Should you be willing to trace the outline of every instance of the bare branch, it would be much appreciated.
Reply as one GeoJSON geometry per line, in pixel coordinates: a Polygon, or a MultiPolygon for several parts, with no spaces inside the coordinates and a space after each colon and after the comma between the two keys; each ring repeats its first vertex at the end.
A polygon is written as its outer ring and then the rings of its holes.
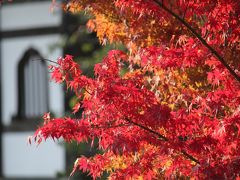
{"type": "Polygon", "coordinates": [[[95,125],[91,125],[91,128],[100,129],[105,129],[116,128],[125,126],[129,126],[129,124],[120,124],[116,125],[111,125],[101,126],[95,125]]]}
{"type": "Polygon", "coordinates": [[[56,62],[48,59],[42,58],[38,59],[34,59],[31,61],[44,61],[53,63],[58,65],[60,65],[56,62]]]}
{"type": "Polygon", "coordinates": [[[203,45],[210,50],[210,51],[227,69],[230,73],[230,74],[234,76],[235,79],[239,82],[240,82],[240,76],[238,76],[234,70],[230,67],[222,56],[211,46],[207,43],[201,35],[197,33],[193,27],[178,15],[175,13],[170,9],[164,5],[164,4],[157,0],[153,0],[158,6],[167,12],[181,22],[194,36],[198,38],[203,45]]]}
{"type": "MultiPolygon", "coordinates": [[[[128,118],[125,118],[125,120],[131,124],[132,124],[141,128],[142,129],[143,129],[157,136],[164,141],[169,141],[169,139],[161,134],[147,127],[137,123],[133,121],[128,118]]],[[[198,164],[200,164],[200,163],[196,158],[189,154],[184,150],[181,150],[181,153],[189,159],[194,162],[198,164]]]]}

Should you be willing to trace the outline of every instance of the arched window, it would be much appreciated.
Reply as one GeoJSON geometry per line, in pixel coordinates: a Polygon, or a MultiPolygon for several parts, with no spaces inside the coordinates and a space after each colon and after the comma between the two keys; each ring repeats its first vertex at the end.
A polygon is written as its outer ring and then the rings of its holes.
{"type": "Polygon", "coordinates": [[[25,52],[23,56],[18,65],[18,110],[17,119],[26,119],[39,117],[43,115],[43,113],[48,111],[48,79],[47,66],[45,61],[41,61],[42,57],[36,50],[31,48],[25,52]]]}

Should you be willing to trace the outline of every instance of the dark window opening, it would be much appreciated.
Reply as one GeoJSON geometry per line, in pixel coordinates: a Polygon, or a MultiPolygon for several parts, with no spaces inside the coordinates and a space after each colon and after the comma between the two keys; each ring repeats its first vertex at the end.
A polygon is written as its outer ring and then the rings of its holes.
{"type": "Polygon", "coordinates": [[[40,54],[36,50],[31,48],[25,52],[23,56],[18,65],[18,108],[17,119],[30,119],[40,117],[46,112],[48,111],[48,79],[47,66],[45,61],[41,60],[42,58],[40,54]]]}

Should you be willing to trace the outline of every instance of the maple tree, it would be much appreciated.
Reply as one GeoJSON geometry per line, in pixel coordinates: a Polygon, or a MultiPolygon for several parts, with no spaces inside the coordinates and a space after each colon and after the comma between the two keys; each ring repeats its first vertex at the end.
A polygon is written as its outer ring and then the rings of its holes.
{"type": "Polygon", "coordinates": [[[72,12],[85,11],[93,15],[87,24],[89,29],[96,32],[101,43],[120,43],[126,46],[127,52],[116,50],[109,51],[108,55],[94,68],[95,78],[90,78],[83,75],[79,66],[70,54],[58,59],[57,63],[49,68],[52,70],[52,78],[59,83],[66,83],[67,87],[75,92],[79,102],[73,107],[73,113],[83,110],[81,117],[74,119],[69,117],[57,118],[51,118],[49,113],[44,115],[44,124],[35,132],[34,139],[38,143],[47,138],[58,139],[62,137],[66,142],[76,141],[80,143],[86,141],[93,143],[97,137],[99,149],[105,150],[103,154],[98,154],[93,157],[87,158],[83,156],[76,160],[73,173],[77,170],[88,172],[95,179],[108,171],[110,179],[160,179],[166,177],[173,178],[186,177],[198,179],[237,179],[240,175],[240,74],[240,3],[235,0],[165,0],[70,0],[62,8],[72,12]]]}

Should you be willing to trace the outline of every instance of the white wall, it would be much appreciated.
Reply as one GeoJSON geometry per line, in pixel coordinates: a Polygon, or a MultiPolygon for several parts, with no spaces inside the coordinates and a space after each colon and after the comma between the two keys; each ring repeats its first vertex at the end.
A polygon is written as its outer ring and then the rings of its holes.
{"type": "Polygon", "coordinates": [[[47,1],[43,2],[34,2],[28,3],[30,2],[19,4],[11,4],[11,2],[8,2],[8,5],[3,6],[1,12],[0,10],[1,29],[2,31],[11,30],[21,29],[32,28],[54,26],[59,25],[61,22],[61,12],[58,8],[54,8],[54,11],[50,10],[52,6],[51,5],[51,1],[47,2],[47,1]]]}
{"type": "Polygon", "coordinates": [[[33,135],[34,132],[23,132],[21,133],[4,133],[3,138],[3,156],[2,154],[3,159],[2,161],[4,165],[3,168],[3,172],[5,177],[13,178],[22,177],[43,177],[54,178],[58,172],[64,172],[65,166],[65,157],[64,159],[65,153],[64,148],[58,143],[51,141],[44,142],[37,146],[35,144],[29,145],[27,142],[27,138],[29,135],[33,135]]]}
{"type": "MultiPolygon", "coordinates": [[[[8,178],[10,177],[15,178],[27,177],[31,178],[36,177],[42,177],[55,178],[57,172],[64,172],[65,168],[65,148],[54,141],[44,142],[36,149],[35,145],[29,146],[27,143],[27,138],[29,135],[33,135],[34,132],[3,132],[2,151],[3,175],[8,178]]],[[[4,126],[11,125],[12,117],[17,114],[18,95],[17,88],[17,67],[19,62],[26,50],[33,48],[37,50],[46,59],[56,60],[62,53],[60,49],[50,52],[49,47],[60,40],[60,35],[45,35],[8,38],[1,39],[0,47],[1,49],[1,67],[0,71],[2,80],[2,122],[4,126]]],[[[0,7],[0,31],[21,30],[30,28],[47,27],[57,26],[61,24],[61,12],[56,8],[53,13],[50,12],[51,0],[48,2],[30,2],[11,4],[0,7]]],[[[57,116],[61,116],[64,109],[64,94],[61,86],[53,82],[49,82],[49,105],[50,111],[54,112],[57,116]]]]}
{"type": "MultiPolygon", "coordinates": [[[[46,35],[42,36],[27,37],[17,38],[13,38],[3,39],[1,43],[1,48],[2,58],[1,56],[2,64],[2,68],[1,72],[2,78],[2,104],[3,102],[2,110],[3,110],[2,114],[3,124],[8,126],[11,122],[13,115],[16,115],[17,111],[18,98],[17,89],[17,68],[19,60],[21,59],[24,53],[28,48],[32,47],[39,51],[39,52],[43,57],[48,59],[55,60],[61,55],[61,51],[59,49],[52,52],[49,51],[49,46],[56,42],[60,40],[60,35],[46,35]]],[[[49,82],[49,95],[50,111],[54,112],[56,115],[60,116],[63,111],[64,106],[63,95],[63,91],[61,86],[53,82],[49,82]]]]}
{"type": "MultiPolygon", "coordinates": [[[[29,147],[26,143],[27,137],[33,134],[32,132],[3,133],[3,172],[6,177],[55,177],[57,172],[64,172],[65,166],[65,150],[63,146],[59,146],[54,142],[43,142],[37,149],[33,146],[29,147]]],[[[2,57],[1,56],[2,64],[2,68],[0,73],[2,74],[2,118],[4,126],[10,125],[13,115],[16,115],[17,111],[17,95],[17,66],[24,53],[28,48],[32,47],[38,50],[43,57],[48,59],[55,60],[61,55],[61,50],[56,50],[52,52],[49,51],[49,46],[61,39],[59,35],[43,35],[41,36],[17,38],[3,39],[1,43],[2,57]]],[[[57,116],[61,116],[64,106],[63,98],[64,98],[63,90],[61,86],[53,82],[49,82],[49,103],[50,111],[55,113],[57,116]]]]}

